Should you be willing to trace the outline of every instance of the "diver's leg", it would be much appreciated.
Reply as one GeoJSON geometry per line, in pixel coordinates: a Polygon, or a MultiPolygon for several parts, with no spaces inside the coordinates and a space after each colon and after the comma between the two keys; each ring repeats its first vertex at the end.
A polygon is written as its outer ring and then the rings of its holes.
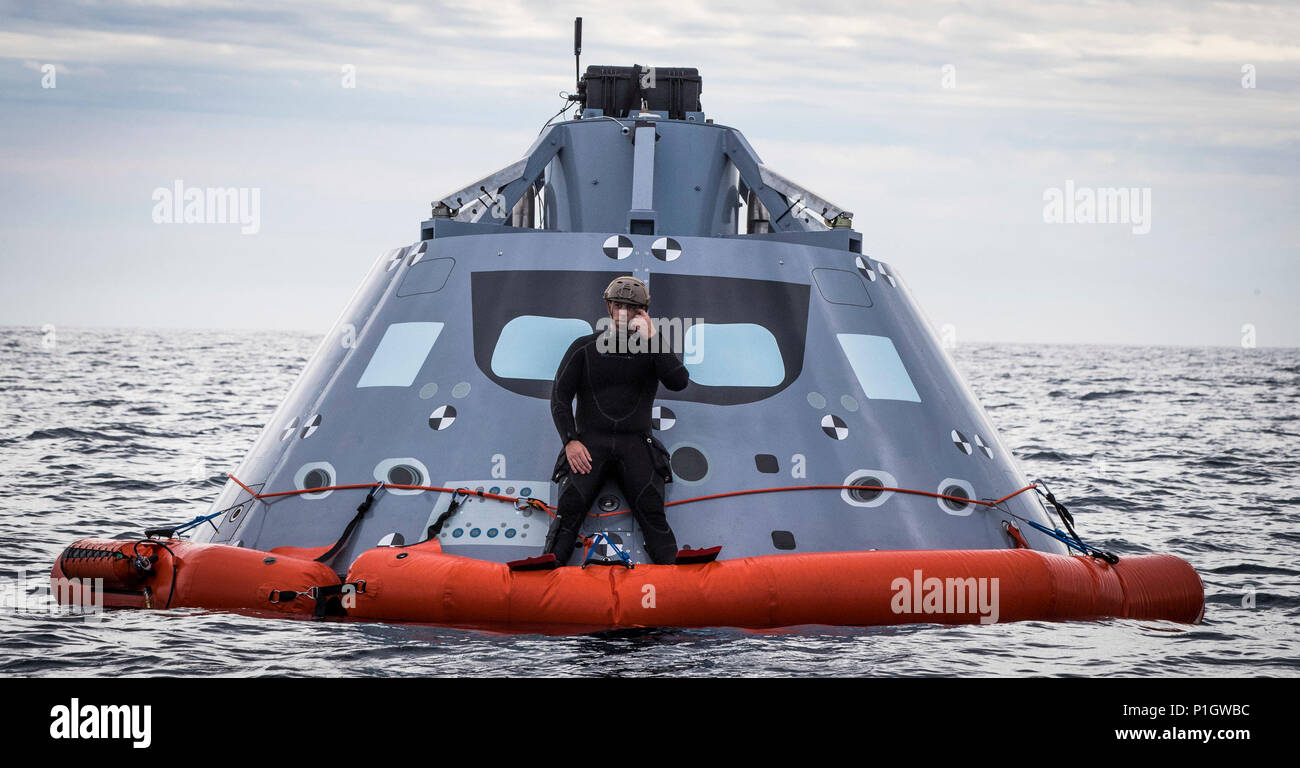
{"type": "Polygon", "coordinates": [[[562,478],[558,486],[557,514],[548,533],[546,544],[543,553],[554,553],[559,566],[567,565],[573,551],[577,537],[608,469],[608,454],[593,441],[584,443],[592,457],[590,472],[580,474],[572,470],[562,478]]]}
{"type": "Polygon", "coordinates": [[[620,487],[642,532],[645,549],[655,564],[674,564],[678,548],[674,534],[666,519],[664,508],[664,481],[655,467],[651,448],[642,434],[621,435],[618,445],[619,477],[620,487]]]}

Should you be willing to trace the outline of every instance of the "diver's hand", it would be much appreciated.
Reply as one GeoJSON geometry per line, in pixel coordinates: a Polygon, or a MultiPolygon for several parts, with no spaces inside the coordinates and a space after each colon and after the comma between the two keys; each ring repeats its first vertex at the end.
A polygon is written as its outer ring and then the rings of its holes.
{"type": "Polygon", "coordinates": [[[655,334],[655,330],[654,325],[645,309],[638,309],[633,317],[629,322],[629,328],[633,330],[638,330],[647,338],[653,338],[655,334]]]}
{"type": "Polygon", "coordinates": [[[591,469],[591,458],[590,454],[584,445],[579,441],[575,439],[568,442],[565,446],[566,457],[572,470],[581,474],[587,474],[591,469]]]}

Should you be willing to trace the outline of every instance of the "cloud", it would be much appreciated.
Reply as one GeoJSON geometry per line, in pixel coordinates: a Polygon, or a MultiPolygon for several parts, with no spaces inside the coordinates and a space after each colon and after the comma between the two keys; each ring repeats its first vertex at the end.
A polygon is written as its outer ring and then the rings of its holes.
{"type": "MultiPolygon", "coordinates": [[[[1209,324],[1235,331],[1251,308],[1242,286],[1298,289],[1300,178],[1300,10],[1286,3],[880,3],[864,9],[854,2],[640,2],[593,11],[586,3],[277,2],[199,2],[12,4],[0,13],[0,226],[4,226],[0,265],[10,274],[44,243],[66,241],[68,220],[95,234],[96,248],[71,252],[60,292],[26,276],[0,288],[4,319],[61,307],[84,322],[113,323],[114,311],[180,319],[202,294],[176,298],[151,315],[166,248],[192,239],[184,258],[276,260],[278,278],[310,272],[327,296],[349,293],[351,250],[408,243],[429,201],[518,158],[573,84],[572,17],[584,14],[584,63],[696,66],[704,76],[704,110],[714,120],[740,128],[771,166],[855,212],[869,251],[893,259],[938,320],[951,307],[967,338],[1014,338],[1028,331],[1008,318],[1040,315],[1034,338],[1113,339],[1138,329],[1150,340],[1205,340],[1209,324]],[[180,177],[195,185],[263,186],[266,232],[256,244],[205,230],[160,233],[147,225],[148,190],[180,177]],[[1094,186],[1151,186],[1155,203],[1154,232],[1141,243],[1101,228],[1086,230],[1041,225],[1041,192],[1068,179],[1094,186]],[[1040,294],[1060,279],[1080,301],[1115,317],[1063,316],[1040,294]],[[1168,326],[1152,329],[1114,299],[1149,286],[1141,316],[1166,313],[1168,326]],[[99,281],[77,286],[78,273],[119,280],[125,300],[90,302],[99,281]],[[39,66],[58,64],[58,89],[40,89],[39,66]],[[357,67],[357,88],[341,88],[342,66],[357,67]],[[1254,66],[1258,87],[1242,88],[1242,65],[1254,66]],[[943,66],[952,65],[956,88],[942,88],[943,66]],[[1179,275],[1180,284],[1149,278],[1158,273],[1179,275]]],[[[278,296],[276,286],[194,285],[238,306],[239,324],[319,327],[338,309],[327,300],[306,306],[278,296]]],[[[1300,314],[1280,308],[1266,322],[1292,327],[1300,344],[1300,314]]]]}

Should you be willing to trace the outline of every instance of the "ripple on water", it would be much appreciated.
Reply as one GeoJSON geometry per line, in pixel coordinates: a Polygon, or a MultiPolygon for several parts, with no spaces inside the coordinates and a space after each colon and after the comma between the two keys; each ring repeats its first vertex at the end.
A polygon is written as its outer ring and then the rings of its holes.
{"type": "MultiPolygon", "coordinates": [[[[1044,477],[1074,513],[1083,538],[1122,555],[1164,551],[1192,561],[1207,585],[1206,621],[1195,628],[1155,621],[1029,622],[973,627],[927,625],[869,628],[807,627],[759,632],[729,629],[619,631],[567,637],[495,634],[425,626],[296,621],[187,610],[109,612],[100,621],[31,611],[6,616],[0,627],[0,675],[677,675],[719,676],[888,675],[1204,675],[1300,675],[1300,566],[1300,509],[1299,351],[1079,346],[963,345],[952,351],[959,367],[1029,477],[1044,477]]],[[[0,386],[18,405],[0,406],[11,418],[0,430],[0,472],[23,483],[0,502],[0,573],[45,574],[56,552],[79,535],[117,532],[194,517],[225,480],[219,468],[236,465],[318,344],[319,336],[257,332],[61,329],[55,353],[41,353],[36,329],[0,328],[0,386]],[[189,477],[195,456],[209,457],[208,471],[189,477]],[[220,371],[253,371],[258,375],[226,377],[220,371]]]]}

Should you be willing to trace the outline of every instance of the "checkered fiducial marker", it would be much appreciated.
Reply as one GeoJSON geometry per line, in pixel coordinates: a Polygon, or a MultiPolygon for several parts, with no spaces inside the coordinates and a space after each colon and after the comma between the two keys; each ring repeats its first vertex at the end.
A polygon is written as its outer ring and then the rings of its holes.
{"type": "Polygon", "coordinates": [[[828,414],[822,418],[821,423],[822,430],[832,439],[841,440],[845,439],[848,435],[848,431],[846,423],[836,415],[832,414],[828,414]]]}
{"type": "Polygon", "coordinates": [[[436,430],[442,430],[447,428],[452,425],[456,417],[456,411],[454,407],[450,405],[442,405],[433,411],[429,418],[430,427],[436,430]]]}
{"type": "Polygon", "coordinates": [[[875,282],[877,278],[876,273],[865,259],[860,256],[855,259],[856,266],[859,272],[871,282],[875,282]]]}
{"type": "Polygon", "coordinates": [[[959,451],[966,455],[970,455],[973,449],[971,444],[963,434],[954,428],[951,433],[951,439],[959,451]]]}
{"type": "Polygon", "coordinates": [[[621,235],[612,235],[603,244],[603,253],[610,258],[620,260],[625,259],[630,256],[633,250],[633,246],[632,242],[628,237],[621,235]]]}
{"type": "Polygon", "coordinates": [[[664,237],[654,241],[651,250],[653,255],[657,258],[663,261],[670,262],[676,260],[681,254],[681,245],[673,238],[664,237]]]}
{"type": "Polygon", "coordinates": [[[667,407],[661,406],[654,406],[652,409],[652,423],[653,429],[661,431],[669,429],[675,424],[676,418],[675,413],[667,407]]]}

